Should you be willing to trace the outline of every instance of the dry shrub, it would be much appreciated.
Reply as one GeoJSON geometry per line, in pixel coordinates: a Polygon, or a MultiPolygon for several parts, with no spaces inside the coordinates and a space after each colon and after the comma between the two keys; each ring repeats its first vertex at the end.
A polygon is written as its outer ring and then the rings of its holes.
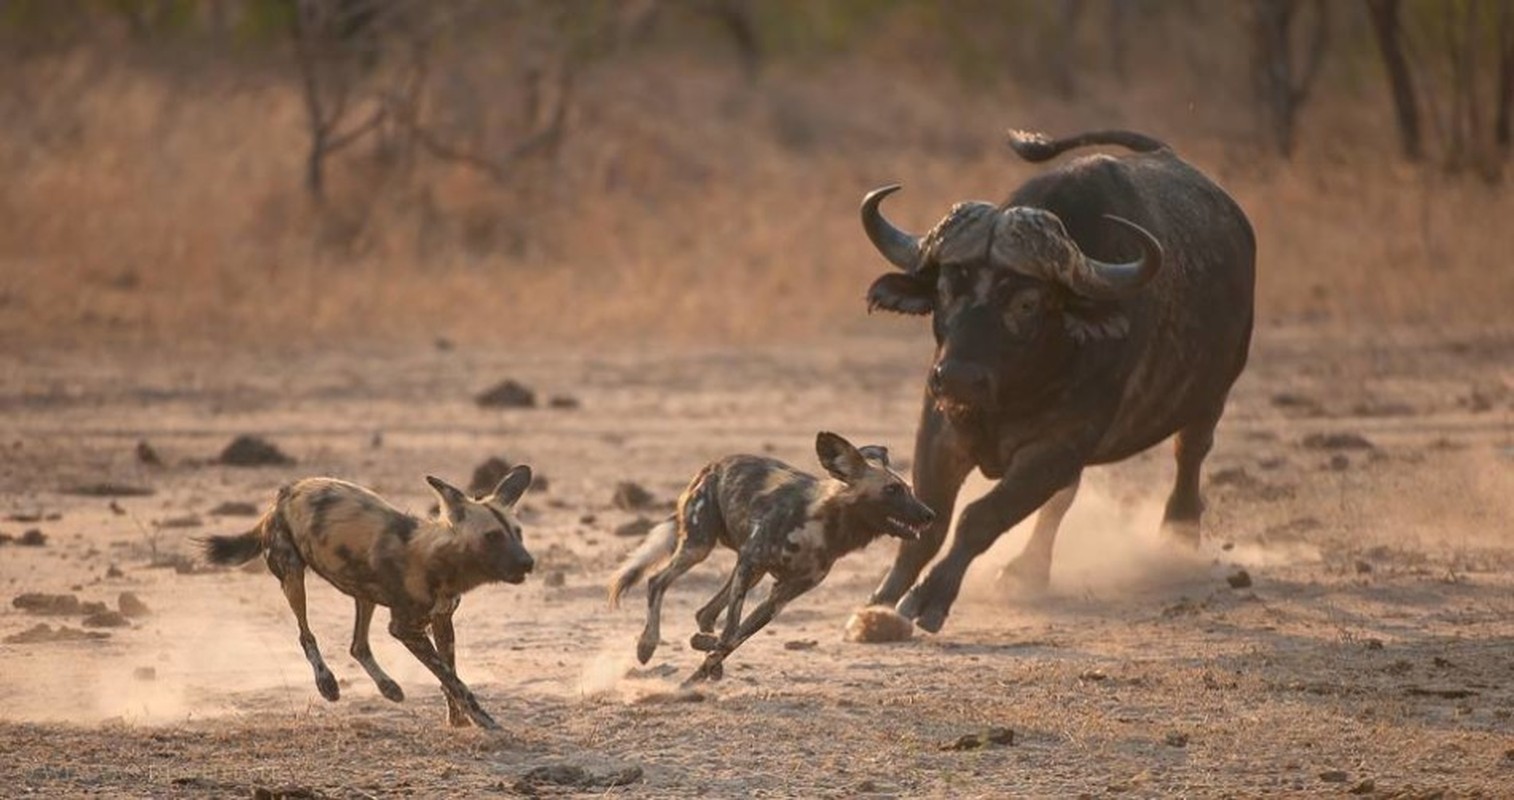
{"type": "Polygon", "coordinates": [[[1260,315],[1264,321],[1329,318],[1350,322],[1501,322],[1514,291],[1514,272],[1503,263],[1514,206],[1505,191],[1396,163],[1385,101],[1338,97],[1304,119],[1299,156],[1290,164],[1265,157],[1242,131],[1240,105],[1189,108],[1183,85],[1086,83],[1076,104],[1055,102],[1024,86],[970,87],[863,51],[825,64],[774,64],[753,84],[736,65],[675,53],[632,53],[581,78],[568,140],[553,159],[523,164],[503,186],[461,165],[432,161],[399,172],[361,144],[332,160],[328,203],[314,206],[300,185],[305,139],[300,95],[287,65],[202,66],[193,76],[128,63],[102,67],[100,56],[80,52],[36,59],[4,80],[53,90],[33,94],[25,129],[0,143],[0,338],[35,345],[287,344],[318,339],[512,341],[749,340],[901,329],[864,316],[861,296],[872,276],[887,268],[862,237],[855,208],[867,188],[897,179],[907,185],[889,212],[906,226],[923,230],[960,198],[998,199],[1040,168],[1016,162],[999,142],[1003,128],[1028,125],[1053,131],[1128,125],[1163,136],[1230,189],[1250,214],[1260,237],[1260,315]]]}

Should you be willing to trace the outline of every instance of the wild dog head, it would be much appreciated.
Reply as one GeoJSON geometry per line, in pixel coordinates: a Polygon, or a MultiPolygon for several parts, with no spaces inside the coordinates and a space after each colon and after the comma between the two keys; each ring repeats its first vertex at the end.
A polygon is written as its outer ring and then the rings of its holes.
{"type": "Polygon", "coordinates": [[[876,444],[857,448],[841,436],[828,432],[819,432],[816,439],[816,451],[821,464],[830,475],[845,486],[835,499],[852,515],[874,531],[903,539],[912,540],[918,538],[921,529],[934,520],[934,512],[916,498],[908,484],[890,468],[887,449],[876,444]]]}
{"type": "Polygon", "coordinates": [[[522,583],[534,566],[534,561],[523,545],[522,529],[513,509],[532,481],[531,468],[521,464],[508,472],[491,493],[475,499],[436,476],[427,476],[426,480],[438,497],[440,507],[439,520],[452,529],[454,535],[465,538],[469,546],[494,578],[512,584],[522,583]]]}

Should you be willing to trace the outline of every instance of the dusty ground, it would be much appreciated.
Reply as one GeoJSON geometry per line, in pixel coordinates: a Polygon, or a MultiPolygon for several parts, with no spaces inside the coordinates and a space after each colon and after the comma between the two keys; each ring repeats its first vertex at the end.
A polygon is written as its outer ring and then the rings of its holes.
{"type": "MultiPolygon", "coordinates": [[[[1172,470],[1166,449],[1091,474],[1059,541],[1050,598],[1007,600],[993,594],[992,573],[1025,539],[1018,530],[987,556],[942,634],[893,645],[846,644],[839,631],[892,556],[882,542],[850,560],[730,661],[726,681],[687,696],[673,690],[698,659],[685,645],[695,608],[730,561],[714,558],[671,592],[663,648],[649,669],[631,669],[641,592],[619,613],[604,610],[602,579],[635,541],[612,532],[635,515],[610,504],[616,482],[635,479],[667,501],[706,458],[761,449],[810,467],[812,434],[821,426],[909,454],[925,348],[922,334],[791,349],[552,355],[423,348],[406,351],[197,354],[6,353],[0,356],[0,533],[44,532],[45,546],[0,545],[0,585],[6,600],[23,592],[69,593],[113,606],[123,590],[137,594],[154,612],[95,641],[0,644],[0,783],[10,795],[245,796],[260,788],[300,796],[473,795],[520,792],[661,796],[984,796],[1344,794],[1375,796],[1508,795],[1514,771],[1514,335],[1266,329],[1234,397],[1207,474],[1208,540],[1199,556],[1169,551],[1153,534],[1172,470]],[[419,476],[430,471],[461,481],[490,454],[532,463],[551,485],[528,497],[527,538],[542,567],[524,587],[488,587],[466,597],[458,618],[461,672],[507,729],[503,736],[447,729],[436,683],[376,625],[377,656],[409,692],[405,704],[387,703],[346,653],[351,604],[316,579],[310,584],[313,624],[344,691],[336,705],[319,700],[281,593],[266,572],[173,570],[195,536],[242,531],[251,520],[208,513],[225,500],[265,504],[281,481],[325,473],[365,482],[416,512],[430,504],[419,476]],[[579,409],[480,410],[470,398],[505,376],[582,401],[579,409]],[[300,461],[291,467],[234,468],[209,463],[235,434],[260,433],[300,461]],[[957,751],[943,746],[994,725],[1014,730],[1014,743],[957,751]],[[102,481],[151,489],[149,496],[89,496],[66,491],[102,481]],[[521,781],[534,766],[580,766],[557,783],[521,781]],[[139,463],[138,440],[152,446],[164,466],[139,463]],[[1254,583],[1236,590],[1225,580],[1243,567],[1254,583]],[[1362,442],[1309,438],[1350,432],[1362,442]]],[[[44,623],[84,630],[79,616],[39,617],[3,604],[0,637],[44,623]]]]}

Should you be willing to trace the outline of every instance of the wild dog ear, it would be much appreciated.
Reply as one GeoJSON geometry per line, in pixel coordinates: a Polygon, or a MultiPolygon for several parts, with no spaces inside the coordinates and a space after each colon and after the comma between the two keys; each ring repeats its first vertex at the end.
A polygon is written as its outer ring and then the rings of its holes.
{"type": "Polygon", "coordinates": [[[816,436],[816,451],[821,464],[831,476],[849,483],[861,477],[867,469],[867,463],[862,453],[847,440],[836,434],[822,431],[816,436]]]}
{"type": "Polygon", "coordinates": [[[425,479],[439,499],[441,515],[453,524],[460,522],[463,516],[463,510],[468,500],[467,496],[460,490],[435,476],[427,475],[425,479]]]}
{"type": "Polygon", "coordinates": [[[517,465],[508,472],[500,481],[490,497],[506,507],[514,505],[528,489],[532,481],[532,472],[529,466],[523,465],[517,465]]]}
{"type": "Polygon", "coordinates": [[[889,466],[889,453],[887,447],[879,445],[866,445],[858,448],[858,452],[868,460],[879,462],[885,467],[889,466]]]}
{"type": "Polygon", "coordinates": [[[933,312],[935,303],[935,289],[933,282],[918,274],[896,273],[884,274],[874,281],[867,292],[868,312],[880,308],[895,312],[913,315],[924,315],[933,312]]]}

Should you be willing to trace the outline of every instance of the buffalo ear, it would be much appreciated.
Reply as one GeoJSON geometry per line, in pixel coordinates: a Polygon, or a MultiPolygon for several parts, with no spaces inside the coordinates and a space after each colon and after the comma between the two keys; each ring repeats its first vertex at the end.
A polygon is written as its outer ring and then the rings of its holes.
{"type": "Polygon", "coordinates": [[[880,277],[873,282],[867,293],[868,312],[878,308],[911,315],[924,315],[933,312],[935,301],[935,289],[933,283],[919,274],[890,273],[880,277]]]}
{"type": "Polygon", "coordinates": [[[820,463],[830,475],[846,483],[850,483],[864,475],[867,469],[867,463],[862,453],[844,438],[834,433],[822,431],[816,436],[816,450],[820,463]]]}

